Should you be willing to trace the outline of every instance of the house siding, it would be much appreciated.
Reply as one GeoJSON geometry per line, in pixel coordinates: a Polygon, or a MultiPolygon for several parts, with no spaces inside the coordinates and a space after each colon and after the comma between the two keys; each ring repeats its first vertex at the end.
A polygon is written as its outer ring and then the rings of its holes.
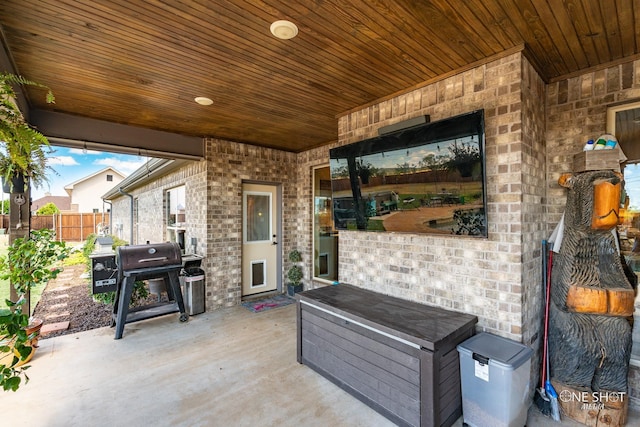
{"type": "Polygon", "coordinates": [[[111,169],[106,169],[94,175],[74,183],[71,190],[67,190],[70,195],[72,209],[77,212],[85,212],[83,213],[93,212],[94,209],[101,212],[107,208],[104,204],[100,196],[123,180],[123,176],[111,169]],[[113,181],[107,181],[107,175],[112,175],[113,181]]]}
{"type": "Polygon", "coordinates": [[[133,240],[131,243],[131,203],[129,197],[119,197],[112,201],[112,233],[131,244],[143,244],[147,242],[163,242],[167,240],[166,231],[166,221],[165,192],[173,187],[184,185],[186,190],[185,201],[189,208],[186,212],[186,221],[189,225],[185,237],[187,244],[193,236],[198,240],[198,253],[202,254],[206,247],[206,227],[203,220],[206,216],[206,206],[203,189],[206,184],[206,161],[191,163],[134,189],[129,192],[138,202],[134,202],[134,214],[133,240]]]}

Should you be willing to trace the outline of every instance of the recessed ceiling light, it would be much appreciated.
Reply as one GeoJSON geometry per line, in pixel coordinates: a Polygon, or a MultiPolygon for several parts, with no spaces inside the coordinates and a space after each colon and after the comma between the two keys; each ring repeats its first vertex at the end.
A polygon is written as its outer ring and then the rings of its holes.
{"type": "Polygon", "coordinates": [[[213,100],[207,97],[198,97],[194,98],[195,102],[201,105],[209,105],[213,104],[213,100]]]}
{"type": "Polygon", "coordinates": [[[272,23],[270,27],[271,33],[276,37],[284,40],[293,38],[298,34],[298,30],[297,26],[293,23],[289,21],[285,20],[279,20],[272,23]]]}

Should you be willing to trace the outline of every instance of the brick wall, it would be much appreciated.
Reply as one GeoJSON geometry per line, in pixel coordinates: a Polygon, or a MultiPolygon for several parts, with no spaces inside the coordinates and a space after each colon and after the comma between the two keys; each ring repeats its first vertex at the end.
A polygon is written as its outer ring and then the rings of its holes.
{"type": "MultiPolygon", "coordinates": [[[[182,168],[131,192],[139,199],[139,221],[135,233],[138,242],[165,240],[164,219],[164,191],[184,183],[187,190],[187,243],[192,236],[198,238],[198,252],[206,257],[204,264],[207,275],[207,309],[235,305],[240,302],[242,201],[241,190],[242,181],[262,181],[282,184],[284,236],[280,236],[285,272],[289,266],[284,255],[296,246],[304,255],[304,283],[309,289],[312,269],[312,166],[327,165],[329,148],[374,136],[379,127],[427,113],[436,120],[478,109],[485,109],[489,235],[487,239],[465,237],[391,233],[378,235],[344,230],[340,238],[340,280],[404,298],[478,315],[480,328],[524,342],[537,333],[537,327],[530,328],[525,320],[537,317],[527,304],[538,307],[540,290],[539,247],[541,215],[540,164],[544,162],[540,131],[544,109],[537,103],[544,89],[533,69],[520,54],[514,54],[460,74],[343,116],[338,121],[339,140],[324,147],[297,154],[214,139],[206,140],[207,160],[182,168]]],[[[114,215],[128,229],[128,198],[120,198],[113,206],[114,215]]]]}
{"type": "MultiPolygon", "coordinates": [[[[550,234],[553,225],[547,222],[547,148],[545,126],[547,113],[545,108],[546,86],[524,56],[515,54],[469,71],[345,115],[338,120],[339,142],[298,155],[304,196],[311,201],[310,170],[317,165],[326,165],[330,148],[375,136],[379,127],[428,113],[433,121],[481,108],[485,109],[485,140],[489,231],[488,239],[451,236],[340,231],[340,280],[390,295],[477,315],[479,319],[478,328],[523,342],[536,350],[541,348],[541,321],[543,313],[542,240],[550,234]]],[[[532,377],[537,383],[540,353],[535,352],[532,363],[532,377]]],[[[311,233],[312,211],[302,211],[303,222],[311,233]]]]}
{"type": "MultiPolygon", "coordinates": [[[[113,201],[112,209],[113,215],[113,224],[122,224],[121,232],[114,227],[113,233],[130,243],[135,244],[143,244],[147,242],[163,242],[167,240],[166,231],[166,217],[165,192],[174,187],[185,184],[186,192],[185,201],[189,208],[186,212],[186,221],[189,225],[185,236],[188,244],[190,237],[195,237],[199,244],[206,245],[206,228],[202,219],[206,217],[206,205],[202,196],[203,192],[206,187],[206,162],[202,162],[189,162],[183,167],[151,181],[129,192],[137,201],[134,211],[134,241],[130,242],[131,212],[131,206],[129,197],[119,197],[113,201]]],[[[203,254],[206,246],[201,246],[197,252],[203,254]]]]}
{"type": "MultiPolygon", "coordinates": [[[[290,250],[309,237],[303,231],[298,219],[300,210],[306,207],[307,200],[302,200],[298,195],[297,171],[295,167],[296,155],[292,153],[220,140],[206,140],[207,160],[206,193],[202,193],[201,198],[206,195],[207,215],[206,221],[208,246],[206,255],[207,289],[207,309],[211,310],[219,307],[238,305],[241,300],[242,203],[242,181],[257,181],[281,184],[282,200],[283,236],[277,236],[283,258],[283,272],[286,272],[290,264],[286,256],[290,250]]],[[[304,282],[309,275],[306,269],[304,282]]]]}
{"type": "MultiPolygon", "coordinates": [[[[544,312],[545,290],[543,285],[542,252],[542,240],[547,238],[549,231],[546,220],[546,180],[545,167],[547,154],[544,134],[545,116],[546,112],[544,102],[546,89],[544,83],[527,61],[523,61],[522,87],[521,126],[513,125],[509,132],[519,133],[522,143],[519,148],[521,163],[500,164],[499,170],[503,169],[509,173],[520,173],[521,182],[514,187],[521,192],[521,205],[511,204],[510,209],[520,214],[520,224],[513,224],[513,227],[519,227],[522,235],[521,276],[521,303],[522,341],[535,350],[541,349],[543,337],[542,322],[544,312]]],[[[532,357],[531,376],[538,385],[541,354],[536,351],[532,357]]],[[[502,310],[515,310],[517,306],[502,306],[502,310]]],[[[518,149],[515,145],[511,148],[518,149]]]]}
{"type": "Polygon", "coordinates": [[[549,223],[556,224],[564,211],[567,191],[556,183],[562,173],[571,172],[573,155],[580,152],[588,139],[594,139],[606,132],[606,112],[609,105],[640,99],[640,60],[637,60],[549,84],[546,97],[548,109],[546,132],[549,156],[548,163],[547,178],[549,205],[549,223]]]}
{"type": "MultiPolygon", "coordinates": [[[[206,141],[206,161],[193,162],[128,192],[138,199],[136,215],[138,219],[134,229],[135,243],[166,241],[166,220],[165,191],[177,186],[186,185],[186,227],[185,238],[187,247],[193,237],[197,239],[196,253],[205,257],[202,266],[206,274],[206,310],[211,311],[221,307],[238,305],[241,301],[242,200],[242,183],[246,181],[275,183],[281,186],[283,202],[283,235],[278,240],[283,255],[284,271],[288,269],[289,263],[285,256],[293,248],[310,237],[301,235],[303,231],[298,213],[307,203],[298,196],[299,184],[296,180],[296,154],[226,141],[210,139],[206,141]]],[[[130,203],[128,197],[120,197],[113,202],[114,223],[123,223],[122,237],[128,240],[130,223],[130,203]]],[[[305,268],[305,279],[309,270],[305,268]]]]}

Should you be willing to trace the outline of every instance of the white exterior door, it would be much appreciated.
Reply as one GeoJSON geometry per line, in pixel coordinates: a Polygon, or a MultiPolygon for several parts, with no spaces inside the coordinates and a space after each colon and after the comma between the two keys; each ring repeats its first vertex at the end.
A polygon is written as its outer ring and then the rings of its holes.
{"type": "Polygon", "coordinates": [[[244,183],[243,188],[243,239],[242,262],[242,295],[247,296],[276,290],[278,283],[278,238],[277,234],[279,213],[277,203],[277,187],[273,185],[255,184],[244,183]]]}

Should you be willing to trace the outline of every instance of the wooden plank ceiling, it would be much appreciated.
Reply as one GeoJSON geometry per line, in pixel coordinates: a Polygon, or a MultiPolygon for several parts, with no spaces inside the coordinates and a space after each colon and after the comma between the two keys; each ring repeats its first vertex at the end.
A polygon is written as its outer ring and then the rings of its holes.
{"type": "Polygon", "coordinates": [[[337,115],[359,106],[455,72],[526,45],[527,55],[546,81],[600,65],[613,63],[638,55],[640,42],[640,3],[636,0],[348,0],[148,0],[1,0],[0,23],[4,43],[17,73],[50,86],[57,97],[55,106],[47,106],[40,95],[28,89],[31,108],[53,109],[62,113],[193,136],[208,136],[299,152],[337,139],[337,115]],[[271,22],[287,18],[299,27],[299,36],[289,40],[276,39],[269,31],[271,22]],[[214,99],[211,106],[200,106],[193,101],[197,95],[214,99]]]}

